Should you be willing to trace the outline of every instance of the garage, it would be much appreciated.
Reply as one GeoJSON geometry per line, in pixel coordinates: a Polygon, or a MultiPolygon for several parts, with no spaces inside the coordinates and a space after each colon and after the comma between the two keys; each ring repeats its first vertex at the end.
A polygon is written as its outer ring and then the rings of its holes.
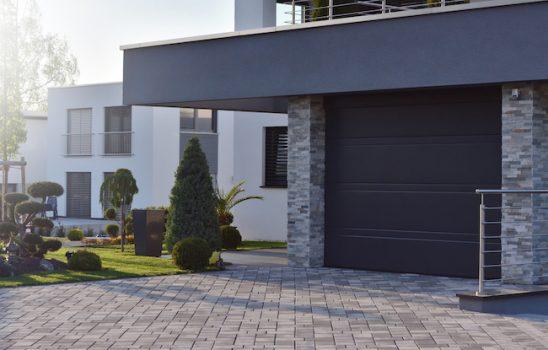
{"type": "MultiPolygon", "coordinates": [[[[342,95],[329,97],[326,102],[326,231],[325,260],[326,266],[465,277],[476,277],[478,268],[478,212],[479,198],[473,193],[476,188],[501,188],[501,87],[482,87],[389,93],[342,95]]],[[[493,227],[490,233],[494,234],[498,228],[493,227]]],[[[498,275],[493,270],[491,276],[498,275]]],[[[501,257],[491,256],[495,260],[501,257]]]]}

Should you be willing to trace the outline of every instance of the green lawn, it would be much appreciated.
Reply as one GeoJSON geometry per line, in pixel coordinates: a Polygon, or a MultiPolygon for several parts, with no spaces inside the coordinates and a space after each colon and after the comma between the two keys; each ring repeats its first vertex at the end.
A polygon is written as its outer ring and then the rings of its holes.
{"type": "MultiPolygon", "coordinates": [[[[109,245],[104,246],[86,247],[64,247],[56,252],[48,253],[46,258],[55,259],[66,262],[65,254],[67,250],[85,249],[96,253],[102,258],[103,270],[94,272],[73,271],[69,270],[51,273],[43,272],[32,274],[28,274],[12,277],[0,277],[0,288],[5,287],[12,287],[32,285],[64,283],[99,280],[179,274],[189,272],[180,270],[172,263],[171,259],[165,259],[153,257],[137,256],[134,253],[134,245],[127,245],[124,253],[121,252],[119,246],[109,245]]],[[[243,241],[241,247],[237,250],[251,250],[275,248],[284,248],[288,245],[284,242],[260,241],[243,241]]],[[[215,253],[211,260],[212,265],[218,258],[218,253],[215,253]]],[[[215,266],[210,269],[214,270],[215,266]]]]}
{"type": "MultiPolygon", "coordinates": [[[[0,287],[12,287],[28,285],[61,283],[100,280],[136,277],[179,274],[188,272],[179,270],[172,262],[171,259],[165,259],[153,257],[139,256],[134,255],[134,245],[128,245],[124,253],[121,252],[119,246],[111,246],[89,247],[84,249],[97,253],[102,258],[103,270],[94,272],[73,271],[69,270],[61,272],[50,273],[44,272],[33,274],[28,274],[12,277],[0,277],[0,287]]],[[[65,253],[68,250],[75,250],[75,248],[65,248],[65,247],[56,252],[47,254],[46,258],[52,258],[66,262],[65,253]]]]}

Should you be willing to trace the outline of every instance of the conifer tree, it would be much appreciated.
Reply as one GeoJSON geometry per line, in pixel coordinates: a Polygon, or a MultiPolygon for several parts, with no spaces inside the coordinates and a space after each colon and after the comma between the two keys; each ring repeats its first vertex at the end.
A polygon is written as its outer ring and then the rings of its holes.
{"type": "Polygon", "coordinates": [[[191,236],[203,238],[208,242],[212,250],[220,249],[221,244],[218,220],[216,210],[216,199],[207,161],[197,138],[192,138],[188,143],[181,161],[175,175],[175,184],[171,191],[170,202],[165,241],[169,252],[178,241],[191,236]]]}

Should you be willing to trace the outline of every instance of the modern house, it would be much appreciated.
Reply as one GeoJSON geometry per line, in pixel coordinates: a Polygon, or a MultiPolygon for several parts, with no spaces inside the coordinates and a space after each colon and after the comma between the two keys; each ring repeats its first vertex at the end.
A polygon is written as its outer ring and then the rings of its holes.
{"type": "Polygon", "coordinates": [[[235,223],[247,239],[284,240],[286,235],[286,188],[262,189],[264,141],[263,134],[271,138],[272,130],[278,131],[281,126],[287,136],[287,118],[271,115],[243,114],[204,109],[136,106],[125,106],[122,101],[122,83],[106,83],[49,89],[47,126],[43,125],[41,135],[48,135],[47,152],[43,152],[48,171],[40,180],[54,181],[63,185],[66,191],[58,201],[58,215],[73,218],[102,218],[104,210],[99,201],[100,187],[105,178],[119,168],[126,168],[132,171],[137,181],[139,192],[134,198],[133,208],[169,205],[169,195],[174,183],[174,175],[187,143],[193,137],[197,137],[207,157],[211,175],[215,184],[226,190],[239,181],[246,180],[245,188],[250,193],[263,195],[265,199],[250,205],[244,202],[235,213],[235,223]]]}
{"type": "MultiPolygon", "coordinates": [[[[405,1],[351,1],[356,5],[369,7],[351,13],[337,12],[331,6],[318,14],[308,1],[299,1],[290,25],[275,27],[276,0],[236,1],[237,6],[251,6],[257,18],[229,33],[122,46],[124,53],[124,105],[159,106],[288,114],[287,232],[289,259],[292,266],[331,266],[470,277],[478,274],[478,188],[548,188],[547,164],[548,124],[548,1],[533,0],[496,0],[467,2],[418,2],[421,6],[407,6],[405,1]]],[[[505,204],[521,204],[516,220],[502,223],[502,231],[516,238],[502,240],[498,259],[505,259],[501,274],[527,283],[541,283],[548,267],[548,240],[542,225],[541,200],[520,201],[506,195],[505,204]]],[[[241,123],[254,123],[252,114],[241,123]]]]}

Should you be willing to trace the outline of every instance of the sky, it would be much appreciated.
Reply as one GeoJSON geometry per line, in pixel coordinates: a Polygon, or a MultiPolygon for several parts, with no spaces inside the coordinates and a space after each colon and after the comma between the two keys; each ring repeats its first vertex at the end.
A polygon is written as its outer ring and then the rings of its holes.
{"type": "Polygon", "coordinates": [[[141,42],[232,31],[234,14],[233,0],[37,0],[42,16],[42,25],[45,32],[58,34],[67,39],[71,52],[77,57],[80,73],[77,84],[85,84],[118,81],[122,81],[122,53],[119,49],[120,45],[141,42]]]}

